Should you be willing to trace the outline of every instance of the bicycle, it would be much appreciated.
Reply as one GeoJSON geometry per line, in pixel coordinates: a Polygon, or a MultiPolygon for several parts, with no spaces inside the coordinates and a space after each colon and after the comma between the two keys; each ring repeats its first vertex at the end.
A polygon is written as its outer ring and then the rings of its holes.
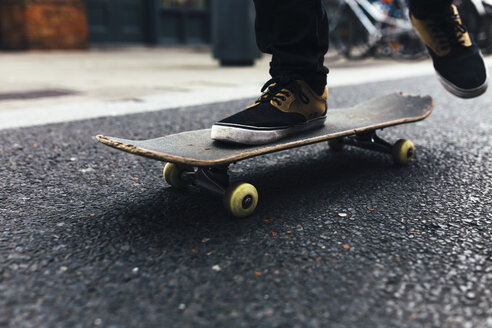
{"type": "Polygon", "coordinates": [[[340,54],[350,59],[361,59],[369,56],[380,57],[389,57],[397,59],[417,59],[427,56],[426,48],[413,28],[409,16],[408,6],[404,0],[339,0],[334,10],[330,11],[332,3],[325,0],[325,8],[333,15],[329,15],[330,41],[340,54]]]}

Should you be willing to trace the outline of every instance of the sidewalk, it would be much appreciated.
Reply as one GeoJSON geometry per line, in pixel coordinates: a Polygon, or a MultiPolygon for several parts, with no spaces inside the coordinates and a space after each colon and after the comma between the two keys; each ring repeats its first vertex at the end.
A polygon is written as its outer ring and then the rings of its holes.
{"type": "MultiPolygon", "coordinates": [[[[268,80],[269,56],[265,56],[252,67],[220,67],[210,54],[210,49],[205,47],[153,48],[133,47],[127,48],[93,49],[89,51],[65,52],[44,52],[0,53],[0,129],[112,115],[117,115],[223,101],[258,96],[262,84],[268,80]]],[[[429,61],[409,62],[395,62],[387,60],[369,60],[357,62],[349,62],[334,56],[329,56],[325,63],[331,70],[329,77],[329,87],[432,74],[432,66],[429,61]]]]}
{"type": "Polygon", "coordinates": [[[49,107],[57,104],[93,101],[97,102],[138,101],[138,98],[151,95],[175,93],[186,93],[196,91],[207,91],[219,88],[232,88],[243,85],[257,84],[268,77],[268,72],[265,68],[269,64],[266,57],[254,67],[247,67],[220,69],[217,63],[212,57],[208,48],[149,48],[137,47],[130,48],[93,49],[89,51],[55,52],[0,53],[0,75],[3,77],[0,82],[0,111],[36,106],[49,107]],[[29,93],[38,92],[38,97],[29,93]],[[56,97],[57,92],[61,95],[56,97]]]}

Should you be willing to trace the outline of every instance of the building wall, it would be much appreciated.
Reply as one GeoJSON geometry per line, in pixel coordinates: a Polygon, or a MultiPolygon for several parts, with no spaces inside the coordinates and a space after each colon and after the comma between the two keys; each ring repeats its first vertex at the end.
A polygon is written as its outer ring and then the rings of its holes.
{"type": "Polygon", "coordinates": [[[91,44],[205,44],[210,42],[210,0],[0,0],[0,49],[5,50],[49,49],[85,49],[91,44]]]}
{"type": "Polygon", "coordinates": [[[2,0],[0,3],[0,32],[1,48],[11,50],[38,49],[82,49],[88,47],[87,26],[84,0],[2,0]]]}
{"type": "Polygon", "coordinates": [[[86,0],[89,29],[89,39],[92,44],[100,43],[113,44],[119,43],[162,44],[199,44],[208,43],[210,39],[210,21],[209,0],[118,0],[117,4],[114,0],[86,0]]]}

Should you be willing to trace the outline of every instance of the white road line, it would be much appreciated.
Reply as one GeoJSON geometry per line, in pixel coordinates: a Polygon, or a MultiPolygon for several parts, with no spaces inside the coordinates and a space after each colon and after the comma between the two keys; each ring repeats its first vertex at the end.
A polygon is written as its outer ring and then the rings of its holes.
{"type": "Polygon", "coordinates": [[[109,116],[115,116],[164,110],[172,108],[182,107],[247,98],[253,96],[258,93],[258,86],[253,87],[229,88],[215,89],[211,91],[201,91],[181,93],[168,93],[161,95],[139,97],[137,101],[94,102],[78,103],[73,103],[40,108],[27,108],[4,111],[0,112],[0,129],[23,127],[88,119],[109,116]]]}

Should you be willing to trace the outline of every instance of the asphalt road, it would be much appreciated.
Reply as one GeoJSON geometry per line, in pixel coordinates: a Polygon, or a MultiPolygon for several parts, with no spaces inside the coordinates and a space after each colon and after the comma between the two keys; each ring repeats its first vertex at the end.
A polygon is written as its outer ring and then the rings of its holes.
{"type": "Polygon", "coordinates": [[[492,327],[492,135],[491,94],[467,102],[448,95],[432,76],[365,85],[331,89],[329,106],[348,106],[373,96],[400,90],[412,93],[431,93],[435,99],[435,111],[426,121],[387,129],[381,134],[392,142],[403,136],[414,141],[418,152],[411,167],[396,167],[386,155],[356,149],[334,152],[319,144],[244,161],[232,166],[233,178],[251,180],[261,192],[257,214],[246,220],[229,219],[223,211],[219,200],[194,189],[176,191],[165,185],[161,177],[162,163],[119,152],[97,143],[91,136],[101,133],[129,138],[145,138],[204,127],[249,103],[243,101],[19,129],[0,131],[0,327],[431,327],[492,327]]]}

